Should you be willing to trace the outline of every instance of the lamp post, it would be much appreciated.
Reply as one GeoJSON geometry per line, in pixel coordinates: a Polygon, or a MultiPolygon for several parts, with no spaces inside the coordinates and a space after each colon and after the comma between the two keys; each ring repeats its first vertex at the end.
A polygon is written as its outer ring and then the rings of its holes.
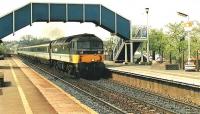
{"type": "Polygon", "coordinates": [[[190,46],[191,48],[190,43],[190,33],[189,35],[190,28],[192,25],[189,20],[189,15],[186,14],[181,12],[177,12],[178,15],[184,17],[188,18],[187,19],[187,22],[185,26],[185,29],[187,26],[187,30],[185,31],[187,31],[188,45],[188,61],[190,61],[191,56],[191,52],[190,54],[191,50],[190,46]]]}
{"type": "Polygon", "coordinates": [[[148,28],[149,30],[148,23],[148,18],[149,8],[145,8],[145,9],[147,16],[147,62],[149,62],[149,31],[148,28]]]}

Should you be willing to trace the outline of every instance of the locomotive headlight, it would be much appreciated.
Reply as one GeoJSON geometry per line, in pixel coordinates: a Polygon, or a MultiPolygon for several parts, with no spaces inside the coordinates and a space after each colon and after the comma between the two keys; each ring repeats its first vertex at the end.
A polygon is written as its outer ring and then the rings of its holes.
{"type": "Polygon", "coordinates": [[[92,63],[93,62],[96,60],[92,59],[92,63]]]}
{"type": "Polygon", "coordinates": [[[102,51],[98,51],[98,54],[102,53],[100,52],[102,51]]]}

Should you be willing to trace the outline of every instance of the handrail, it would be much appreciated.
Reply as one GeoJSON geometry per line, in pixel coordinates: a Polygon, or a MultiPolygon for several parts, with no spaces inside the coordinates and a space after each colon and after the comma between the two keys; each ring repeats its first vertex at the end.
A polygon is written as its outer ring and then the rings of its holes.
{"type": "Polygon", "coordinates": [[[118,55],[119,51],[122,51],[120,49],[124,42],[123,39],[120,39],[115,46],[113,50],[113,60],[115,60],[117,55],[118,55]]]}
{"type": "Polygon", "coordinates": [[[146,37],[147,34],[146,27],[139,27],[135,30],[137,30],[135,35],[132,37],[135,39],[146,39],[147,35],[146,37]]]}

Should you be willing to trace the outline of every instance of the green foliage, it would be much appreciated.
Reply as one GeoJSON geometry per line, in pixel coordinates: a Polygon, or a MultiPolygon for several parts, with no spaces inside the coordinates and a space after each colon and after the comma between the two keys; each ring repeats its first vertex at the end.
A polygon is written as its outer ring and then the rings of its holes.
{"type": "MultiPolygon", "coordinates": [[[[160,30],[156,29],[151,29],[149,33],[150,46],[150,50],[160,54],[161,56],[164,52],[164,58],[168,60],[171,59],[176,60],[176,62],[181,63],[183,59],[184,52],[186,52],[187,48],[187,41],[185,40],[186,38],[187,33],[185,31],[183,25],[183,23],[169,23],[167,26],[167,32],[163,32],[163,31],[161,28],[160,30]]],[[[198,42],[200,43],[199,39],[197,37],[197,36],[200,37],[200,33],[196,34],[192,34],[194,35],[192,36],[197,38],[195,40],[194,38],[192,39],[196,41],[192,41],[194,42],[198,42]],[[196,40],[198,39],[198,41],[196,40]]],[[[195,30],[197,31],[200,31],[200,25],[199,28],[195,30]]],[[[195,44],[198,45],[198,43],[195,44]]],[[[198,47],[197,45],[196,47],[198,47]]],[[[185,55],[187,55],[186,53],[185,55]]],[[[186,58],[185,56],[184,58],[186,58]]]]}
{"type": "Polygon", "coordinates": [[[4,45],[2,44],[0,44],[0,54],[4,54],[6,52],[5,48],[6,49],[4,45]]]}
{"type": "Polygon", "coordinates": [[[106,59],[111,60],[112,60],[112,56],[114,48],[115,48],[116,44],[117,40],[116,42],[117,38],[114,36],[109,37],[111,38],[107,38],[108,40],[103,42],[104,44],[104,51],[106,59]]]}
{"type": "Polygon", "coordinates": [[[117,38],[114,37],[116,36],[111,36],[110,38],[106,38],[110,40],[106,41],[104,41],[104,49],[107,51],[113,51],[113,50],[115,46],[117,41],[116,42],[117,38]]]}
{"type": "Polygon", "coordinates": [[[24,35],[26,36],[22,36],[20,42],[19,40],[19,45],[20,47],[33,45],[40,44],[47,42],[48,42],[51,40],[47,38],[38,38],[31,35],[24,35]]]}
{"type": "Polygon", "coordinates": [[[132,27],[132,37],[136,36],[137,32],[139,29],[139,27],[135,25],[133,26],[132,27]]]}
{"type": "Polygon", "coordinates": [[[166,36],[162,30],[152,29],[151,28],[149,35],[150,46],[150,50],[152,50],[158,52],[164,51],[166,44],[167,43],[166,40],[167,37],[166,36]]]}
{"type": "Polygon", "coordinates": [[[166,54],[170,54],[171,53],[173,58],[176,58],[174,59],[179,60],[183,53],[187,48],[185,39],[186,33],[184,30],[183,23],[169,23],[167,26],[168,30],[167,35],[167,45],[165,49],[166,50],[166,54]]]}
{"type": "Polygon", "coordinates": [[[6,49],[5,49],[7,54],[11,54],[16,53],[18,46],[18,41],[4,41],[3,43],[6,49]]]}
{"type": "Polygon", "coordinates": [[[196,51],[199,50],[200,50],[200,24],[198,21],[197,26],[195,26],[192,30],[190,34],[191,42],[191,54],[194,58],[196,55],[196,51]]]}

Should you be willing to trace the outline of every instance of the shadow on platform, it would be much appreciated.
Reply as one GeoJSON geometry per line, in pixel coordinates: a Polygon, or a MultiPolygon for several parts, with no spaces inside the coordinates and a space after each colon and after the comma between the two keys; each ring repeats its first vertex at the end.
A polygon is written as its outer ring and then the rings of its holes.
{"type": "Polygon", "coordinates": [[[3,88],[4,87],[8,87],[12,85],[13,84],[9,81],[5,81],[4,84],[3,88]]]}
{"type": "Polygon", "coordinates": [[[0,88],[0,95],[3,95],[2,88],[0,88]]]}
{"type": "MultiPolygon", "coordinates": [[[[0,66],[0,69],[10,69],[10,66],[0,66]]],[[[26,68],[24,67],[12,66],[13,69],[26,68]]]]}

